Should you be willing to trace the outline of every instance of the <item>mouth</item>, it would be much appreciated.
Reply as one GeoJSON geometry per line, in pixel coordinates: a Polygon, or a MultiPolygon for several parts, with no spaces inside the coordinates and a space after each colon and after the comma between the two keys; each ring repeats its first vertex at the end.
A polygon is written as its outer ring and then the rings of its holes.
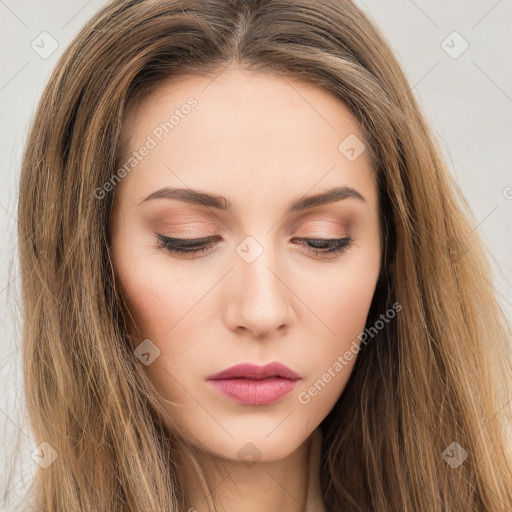
{"type": "Polygon", "coordinates": [[[234,366],[215,374],[209,376],[205,379],[220,393],[237,402],[246,405],[269,405],[278,401],[291,392],[301,378],[299,374],[281,363],[275,362],[261,366],[248,363],[234,366]]]}

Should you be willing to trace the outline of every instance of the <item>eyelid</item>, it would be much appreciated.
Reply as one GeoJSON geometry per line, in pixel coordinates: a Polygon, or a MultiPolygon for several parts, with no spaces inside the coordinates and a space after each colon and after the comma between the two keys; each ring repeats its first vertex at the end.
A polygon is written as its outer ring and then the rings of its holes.
{"type": "MultiPolygon", "coordinates": [[[[159,247],[166,250],[173,255],[184,255],[189,257],[199,253],[209,253],[212,246],[220,242],[221,236],[212,236],[193,239],[173,238],[157,233],[156,234],[158,241],[159,247]]],[[[330,258],[340,256],[353,245],[354,240],[349,234],[348,236],[325,238],[327,237],[294,237],[290,240],[298,240],[305,242],[304,249],[307,252],[321,258],[330,258]],[[329,247],[314,247],[314,243],[327,244],[329,247]]]]}
{"type": "Polygon", "coordinates": [[[220,235],[215,235],[191,238],[177,237],[156,233],[157,238],[162,241],[178,241],[184,245],[197,245],[210,243],[218,241],[222,238],[220,235]]]}
{"type": "Polygon", "coordinates": [[[352,219],[343,218],[343,220],[338,217],[334,217],[328,214],[321,215],[315,214],[314,218],[299,219],[291,228],[299,234],[296,236],[303,236],[304,232],[308,237],[310,232],[314,236],[329,238],[341,237],[348,234],[353,223],[352,219]]]}

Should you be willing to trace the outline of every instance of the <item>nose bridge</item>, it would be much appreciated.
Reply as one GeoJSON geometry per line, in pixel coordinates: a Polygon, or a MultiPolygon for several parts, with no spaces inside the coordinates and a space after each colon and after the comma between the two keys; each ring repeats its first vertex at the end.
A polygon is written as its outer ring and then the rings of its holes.
{"type": "Polygon", "coordinates": [[[228,308],[230,312],[229,323],[235,328],[242,326],[252,331],[258,335],[268,334],[288,322],[289,302],[289,292],[284,280],[280,275],[280,259],[275,257],[275,251],[269,246],[271,237],[266,237],[263,241],[259,241],[250,235],[240,243],[236,250],[235,267],[231,277],[233,287],[228,308]]]}

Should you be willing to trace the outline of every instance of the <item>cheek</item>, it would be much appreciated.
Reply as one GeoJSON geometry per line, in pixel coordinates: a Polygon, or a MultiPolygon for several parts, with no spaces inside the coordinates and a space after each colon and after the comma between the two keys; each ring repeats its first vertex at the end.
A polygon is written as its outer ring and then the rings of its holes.
{"type": "Polygon", "coordinates": [[[112,230],[112,255],[116,277],[120,292],[126,303],[135,325],[130,330],[135,333],[139,331],[134,340],[136,344],[146,338],[152,340],[164,340],[174,332],[174,327],[192,306],[188,304],[195,297],[194,282],[185,278],[176,265],[171,265],[163,252],[157,249],[157,243],[138,218],[117,215],[112,230]]]}
{"type": "Polygon", "coordinates": [[[314,346],[304,347],[304,352],[307,356],[309,372],[298,394],[298,401],[305,406],[312,418],[323,417],[334,405],[343,391],[353,369],[358,353],[361,337],[366,325],[367,316],[372,301],[379,270],[378,259],[371,252],[368,256],[345,260],[345,265],[340,267],[326,277],[316,278],[314,283],[309,283],[308,304],[321,322],[309,323],[314,329],[306,338],[314,346]]]}
{"type": "Polygon", "coordinates": [[[176,386],[171,386],[172,376],[183,382],[195,363],[202,358],[200,340],[198,333],[201,328],[200,322],[201,302],[211,284],[196,280],[184,275],[177,265],[169,264],[169,260],[165,255],[146,245],[146,249],[142,250],[118,252],[115,261],[116,274],[121,283],[121,291],[133,320],[129,331],[134,335],[133,350],[142,340],[149,339],[160,350],[159,356],[149,365],[143,367],[151,377],[158,388],[164,391],[169,397],[174,398],[176,386]]]}
{"type": "Polygon", "coordinates": [[[379,264],[380,256],[377,247],[347,253],[339,264],[311,274],[302,273],[303,277],[298,274],[297,289],[307,300],[307,304],[313,312],[322,322],[314,329],[322,329],[313,333],[316,339],[323,339],[331,346],[339,346],[363,330],[374,293],[380,268],[379,264]]]}
{"type": "Polygon", "coordinates": [[[337,339],[344,340],[357,334],[363,330],[374,292],[377,279],[377,272],[374,272],[367,268],[361,267],[348,271],[344,271],[335,285],[331,285],[326,291],[325,296],[325,310],[337,339]]]}
{"type": "Polygon", "coordinates": [[[159,257],[153,257],[154,264],[151,263],[151,258],[135,261],[129,265],[118,265],[118,275],[122,279],[123,293],[129,309],[140,332],[140,336],[154,340],[158,340],[164,344],[178,333],[187,337],[186,329],[187,323],[186,318],[194,304],[201,295],[202,288],[196,283],[186,280],[168,265],[162,265],[157,261],[159,257]]]}

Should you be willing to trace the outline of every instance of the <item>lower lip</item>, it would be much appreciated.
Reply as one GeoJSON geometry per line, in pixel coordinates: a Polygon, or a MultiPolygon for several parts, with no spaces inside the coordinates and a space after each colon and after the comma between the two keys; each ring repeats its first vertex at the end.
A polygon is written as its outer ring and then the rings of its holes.
{"type": "Polygon", "coordinates": [[[297,381],[284,378],[277,378],[272,378],[259,380],[243,379],[239,378],[229,379],[210,380],[211,385],[215,387],[218,391],[239,402],[248,405],[268,405],[276,402],[293,390],[297,381]]]}

